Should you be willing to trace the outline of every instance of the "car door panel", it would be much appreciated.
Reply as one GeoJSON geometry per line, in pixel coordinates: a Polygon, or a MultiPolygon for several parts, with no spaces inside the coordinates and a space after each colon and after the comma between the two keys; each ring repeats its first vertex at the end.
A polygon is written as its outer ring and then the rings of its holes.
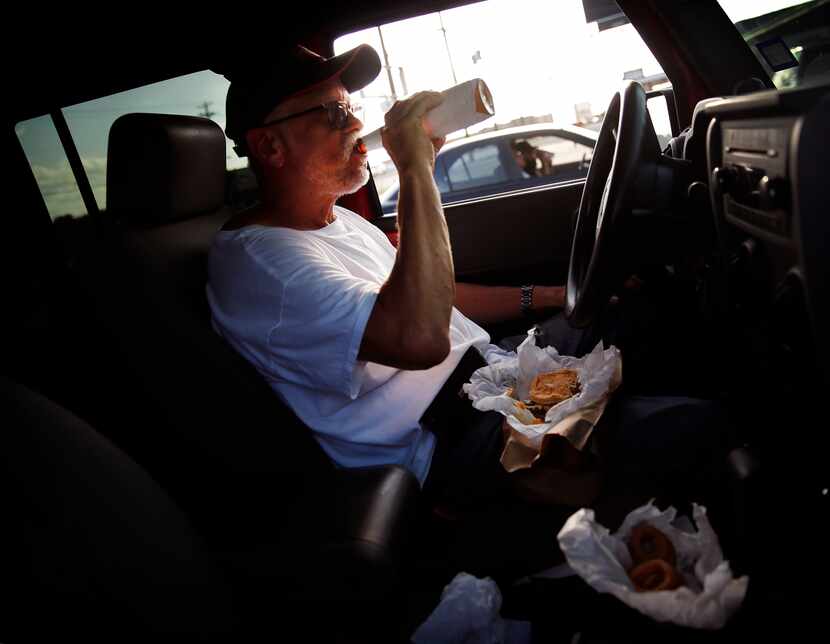
{"type": "MultiPolygon", "coordinates": [[[[457,280],[486,284],[518,284],[524,282],[562,284],[566,278],[574,213],[578,207],[584,183],[580,181],[516,193],[506,194],[444,206],[452,247],[457,280]]],[[[396,216],[386,216],[374,221],[385,232],[396,231],[396,216]]]]}

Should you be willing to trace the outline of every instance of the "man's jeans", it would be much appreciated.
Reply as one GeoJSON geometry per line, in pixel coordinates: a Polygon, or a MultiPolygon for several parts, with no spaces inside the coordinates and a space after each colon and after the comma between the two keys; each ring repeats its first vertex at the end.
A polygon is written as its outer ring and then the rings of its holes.
{"type": "MultiPolygon", "coordinates": [[[[592,436],[591,446],[600,456],[605,474],[604,496],[617,494],[647,499],[652,496],[670,500],[703,501],[702,496],[711,491],[721,478],[730,441],[729,425],[724,410],[714,401],[678,396],[628,396],[622,387],[613,397],[592,436]]],[[[495,412],[479,412],[470,406],[438,431],[438,445],[425,490],[436,494],[439,500],[458,507],[476,506],[510,493],[506,475],[499,461],[503,445],[501,430],[502,416],[495,412]]],[[[543,346],[554,345],[561,354],[581,356],[592,349],[602,336],[595,329],[573,330],[561,314],[538,325],[537,344],[543,346]]],[[[504,339],[498,346],[512,351],[527,337],[523,335],[504,339]]]]}

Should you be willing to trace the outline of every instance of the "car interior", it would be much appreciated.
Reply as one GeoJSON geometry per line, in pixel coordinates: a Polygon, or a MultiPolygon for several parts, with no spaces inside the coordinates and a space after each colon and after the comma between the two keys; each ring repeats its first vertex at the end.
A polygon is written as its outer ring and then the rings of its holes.
{"type": "MultiPolygon", "coordinates": [[[[302,43],[331,57],[337,36],[467,4],[462,0],[324,3],[290,18],[290,28],[269,27],[267,37],[231,29],[239,46],[228,47],[227,23],[136,17],[134,30],[101,38],[91,25],[58,29],[49,39],[50,63],[21,54],[11,67],[5,114],[9,180],[3,258],[7,313],[2,318],[0,485],[6,513],[3,533],[4,610],[0,610],[0,641],[39,641],[55,635],[141,641],[175,634],[189,640],[408,642],[459,571],[493,579],[500,585],[503,617],[532,624],[533,642],[734,641],[779,629],[805,640],[820,617],[821,592],[811,590],[829,572],[825,524],[828,515],[828,446],[823,396],[830,386],[830,1],[805,2],[770,27],[769,38],[806,32],[797,85],[780,89],[716,0],[619,0],[605,3],[632,23],[671,81],[662,95],[677,126],[665,147],[659,144],[640,83],[622,80],[611,94],[586,178],[461,201],[445,206],[457,281],[494,285],[566,284],[565,314],[572,326],[625,321],[615,338],[625,365],[622,393],[639,396],[688,396],[718,403],[729,416],[721,489],[703,499],[672,499],[656,489],[654,498],[707,506],[735,574],[749,577],[748,597],[720,632],[694,630],[652,621],[578,579],[529,578],[563,562],[555,534],[577,507],[505,507],[453,521],[434,515],[411,472],[397,465],[352,470],[334,467],[308,429],[274,393],[257,371],[213,330],[205,294],[206,258],[214,234],[240,206],[230,197],[223,128],[207,117],[148,113],[138,105],[107,132],[106,203],[96,202],[62,110],[71,105],[205,69],[221,72],[247,56],[275,55],[272,39],[302,43]],[[45,115],[54,123],[89,215],[52,222],[32,163],[20,142],[18,124],[45,115]]],[[[395,216],[384,216],[373,180],[339,202],[396,236],[395,216]]],[[[524,332],[542,318],[485,325],[493,341],[524,332]]],[[[634,508],[625,498],[608,511],[609,524],[634,508]]],[[[256,18],[286,25],[287,16],[275,6],[256,18]]]]}

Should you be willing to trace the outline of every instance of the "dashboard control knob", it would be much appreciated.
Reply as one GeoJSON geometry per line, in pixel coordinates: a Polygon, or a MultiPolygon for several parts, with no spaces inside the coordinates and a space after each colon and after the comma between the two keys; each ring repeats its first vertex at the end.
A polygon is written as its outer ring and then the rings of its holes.
{"type": "Polygon", "coordinates": [[[789,206],[790,197],[789,192],[789,186],[786,180],[779,177],[771,178],[765,174],[758,183],[758,190],[760,199],[761,207],[768,210],[785,209],[789,206]]]}
{"type": "Polygon", "coordinates": [[[721,194],[728,194],[736,187],[738,176],[737,170],[734,167],[726,166],[724,167],[715,167],[712,172],[712,180],[719,190],[721,194]]]}

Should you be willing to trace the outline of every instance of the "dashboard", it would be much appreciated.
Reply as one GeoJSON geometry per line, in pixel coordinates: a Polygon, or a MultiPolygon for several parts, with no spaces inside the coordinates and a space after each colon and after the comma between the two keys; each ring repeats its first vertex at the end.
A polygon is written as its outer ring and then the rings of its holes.
{"type": "Polygon", "coordinates": [[[724,308],[733,316],[765,316],[769,332],[777,336],[769,343],[792,354],[792,369],[815,369],[817,377],[830,387],[830,357],[825,336],[830,324],[830,206],[828,202],[830,178],[830,85],[819,85],[789,90],[772,90],[734,97],[701,100],[694,113],[692,127],[684,146],[684,156],[696,169],[698,183],[707,187],[715,237],[715,255],[722,264],[721,270],[726,282],[724,308]]]}

